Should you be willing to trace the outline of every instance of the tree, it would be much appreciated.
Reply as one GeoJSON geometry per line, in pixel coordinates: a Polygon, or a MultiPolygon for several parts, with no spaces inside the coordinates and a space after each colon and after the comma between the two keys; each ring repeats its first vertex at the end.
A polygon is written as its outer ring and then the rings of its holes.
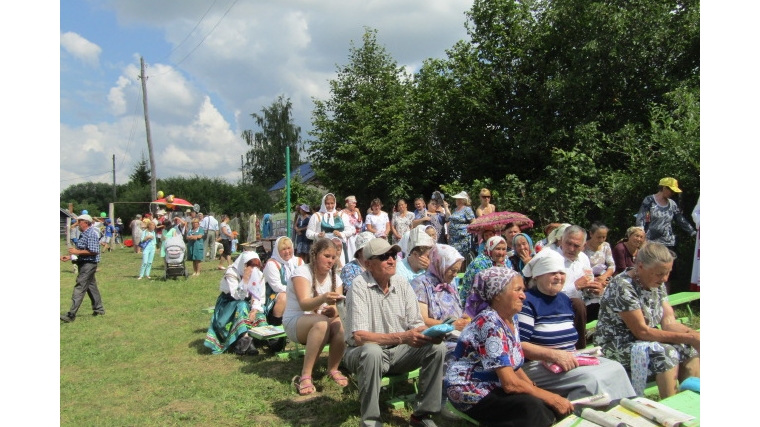
{"type": "Polygon", "coordinates": [[[149,186],[151,182],[151,174],[148,162],[145,158],[144,152],[141,157],[141,161],[134,167],[133,172],[130,176],[130,184],[135,186],[140,187],[148,185],[149,186]]]}
{"type": "Polygon", "coordinates": [[[291,169],[300,166],[301,162],[299,156],[298,149],[302,145],[300,136],[301,128],[293,124],[292,117],[292,105],[289,98],[285,101],[282,95],[267,108],[262,108],[261,115],[252,112],[251,116],[255,119],[257,126],[262,129],[256,133],[251,130],[243,130],[242,137],[251,148],[246,154],[244,169],[251,182],[267,188],[277,182],[285,169],[285,159],[286,147],[290,147],[290,163],[291,169]]]}
{"type": "Polygon", "coordinates": [[[309,155],[320,181],[340,198],[351,193],[365,201],[377,197],[387,201],[400,197],[409,197],[428,183],[435,169],[430,159],[430,148],[421,144],[415,129],[415,111],[410,97],[413,85],[409,76],[376,40],[377,30],[365,29],[362,46],[357,47],[351,41],[348,65],[338,67],[338,77],[330,82],[330,98],[326,100],[313,99],[315,105],[312,115],[313,131],[309,133],[314,139],[309,141],[309,155]]]}

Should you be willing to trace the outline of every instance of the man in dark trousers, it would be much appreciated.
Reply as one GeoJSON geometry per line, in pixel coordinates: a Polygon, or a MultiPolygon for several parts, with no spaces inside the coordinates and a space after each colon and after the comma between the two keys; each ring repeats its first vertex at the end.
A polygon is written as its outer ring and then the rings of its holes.
{"type": "Polygon", "coordinates": [[[68,323],[74,321],[78,310],[84,298],[85,293],[90,297],[94,316],[105,315],[105,312],[97,285],[95,275],[100,258],[100,247],[99,240],[100,236],[96,229],[92,227],[93,220],[90,215],[84,214],[77,217],[77,224],[81,233],[74,247],[68,249],[69,254],[60,258],[64,262],[71,260],[78,266],[78,273],[72,297],[72,305],[67,314],[60,316],[61,321],[68,323]]]}

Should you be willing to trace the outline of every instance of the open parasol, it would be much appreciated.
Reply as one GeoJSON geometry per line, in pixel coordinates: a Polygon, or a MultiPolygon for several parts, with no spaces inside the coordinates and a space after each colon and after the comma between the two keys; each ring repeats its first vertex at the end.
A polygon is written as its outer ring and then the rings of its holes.
{"type": "Polygon", "coordinates": [[[495,212],[483,215],[473,220],[467,227],[468,231],[473,233],[490,229],[497,231],[503,230],[508,223],[517,223],[523,231],[524,230],[533,227],[533,221],[523,214],[515,212],[503,211],[501,212],[495,212]]]}
{"type": "Polygon", "coordinates": [[[174,206],[178,206],[194,208],[193,204],[181,198],[173,197],[173,201],[172,199],[170,203],[166,199],[168,198],[162,198],[152,201],[151,204],[165,205],[169,209],[173,209],[174,206]]]}

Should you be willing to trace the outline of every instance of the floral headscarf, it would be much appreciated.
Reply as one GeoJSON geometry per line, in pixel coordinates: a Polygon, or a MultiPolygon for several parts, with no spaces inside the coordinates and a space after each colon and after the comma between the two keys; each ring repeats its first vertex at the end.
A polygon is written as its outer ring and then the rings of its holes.
{"type": "Polygon", "coordinates": [[[488,307],[493,298],[501,292],[509,284],[512,279],[520,274],[514,270],[506,267],[492,267],[477,274],[472,286],[472,290],[467,299],[465,306],[465,313],[471,317],[475,317],[479,313],[488,307]]]}
{"type": "Polygon", "coordinates": [[[428,272],[437,278],[440,283],[436,286],[436,290],[439,291],[445,289],[456,294],[456,290],[451,287],[450,283],[445,283],[444,279],[446,271],[459,261],[465,258],[452,246],[444,244],[435,244],[432,248],[429,254],[429,261],[428,272]]]}
{"type": "Polygon", "coordinates": [[[490,258],[493,250],[502,242],[506,245],[506,240],[501,236],[496,235],[492,237],[487,240],[483,250],[483,253],[490,258]]]}

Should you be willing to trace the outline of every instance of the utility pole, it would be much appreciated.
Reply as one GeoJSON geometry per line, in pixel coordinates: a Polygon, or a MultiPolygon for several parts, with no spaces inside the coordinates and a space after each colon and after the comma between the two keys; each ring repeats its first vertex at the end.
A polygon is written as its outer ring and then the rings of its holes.
{"type": "Polygon", "coordinates": [[[139,77],[141,81],[142,86],[144,111],[146,131],[147,141],[149,151],[149,155],[151,175],[151,199],[156,196],[157,192],[156,185],[156,170],[151,137],[148,108],[147,91],[146,85],[147,77],[145,76],[144,61],[142,56],[140,60],[141,64],[141,73],[139,77]]]}
{"type": "Polygon", "coordinates": [[[115,169],[115,155],[116,154],[112,155],[112,163],[113,183],[113,196],[112,198],[115,203],[116,199],[116,188],[115,169]]]}
{"type": "Polygon", "coordinates": [[[244,157],[245,156],[241,155],[241,163],[242,181],[241,181],[244,185],[245,183],[245,174],[244,161],[244,157]]]}

